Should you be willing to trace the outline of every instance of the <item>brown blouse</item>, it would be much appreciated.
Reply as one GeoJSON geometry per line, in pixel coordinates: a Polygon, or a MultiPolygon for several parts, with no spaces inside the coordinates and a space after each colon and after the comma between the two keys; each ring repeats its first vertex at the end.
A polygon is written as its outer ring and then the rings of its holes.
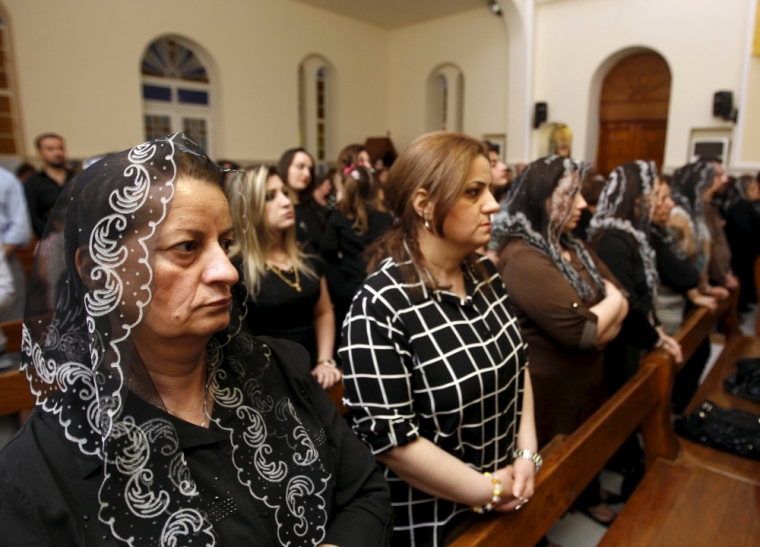
{"type": "MultiPolygon", "coordinates": [[[[535,403],[535,415],[539,446],[546,444],[557,434],[569,434],[582,424],[605,400],[604,366],[604,350],[596,347],[597,316],[588,309],[603,300],[599,292],[590,300],[584,301],[563,276],[550,257],[532,247],[522,240],[514,238],[501,250],[498,267],[520,322],[523,337],[528,345],[528,356],[535,403]]],[[[596,284],[575,253],[571,251],[571,264],[585,282],[594,288],[596,284]]],[[[593,250],[588,250],[602,277],[621,286],[593,250]]]]}

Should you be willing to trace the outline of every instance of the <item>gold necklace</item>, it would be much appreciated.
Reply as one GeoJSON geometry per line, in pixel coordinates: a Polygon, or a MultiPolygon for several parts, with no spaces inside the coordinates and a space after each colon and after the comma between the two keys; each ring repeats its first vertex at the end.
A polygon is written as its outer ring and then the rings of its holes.
{"type": "Polygon", "coordinates": [[[295,264],[292,265],[292,269],[294,273],[295,282],[290,281],[284,274],[283,270],[273,264],[272,265],[268,261],[265,265],[266,269],[274,273],[288,285],[293,288],[300,293],[302,289],[300,282],[300,278],[298,269],[295,264]]]}

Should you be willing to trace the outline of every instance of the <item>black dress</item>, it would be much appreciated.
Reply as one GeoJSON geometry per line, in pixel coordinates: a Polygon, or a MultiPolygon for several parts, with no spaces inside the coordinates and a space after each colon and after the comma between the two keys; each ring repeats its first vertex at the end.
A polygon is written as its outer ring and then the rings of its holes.
{"type": "Polygon", "coordinates": [[[309,246],[318,248],[322,234],[322,223],[319,216],[309,204],[298,203],[294,205],[296,225],[296,240],[305,248],[309,246]]]}
{"type": "MultiPolygon", "coordinates": [[[[0,544],[32,546],[43,545],[116,545],[109,529],[98,520],[100,489],[103,483],[103,464],[97,456],[85,456],[67,441],[55,415],[37,410],[0,454],[0,544]]],[[[307,371],[305,354],[298,347],[286,342],[262,339],[278,366],[268,368],[273,375],[264,377],[267,383],[262,386],[264,394],[284,388],[293,411],[318,450],[320,459],[329,474],[324,494],[328,518],[323,542],[344,546],[387,545],[391,522],[388,487],[369,452],[347,426],[328,397],[307,371]]],[[[181,450],[196,486],[201,505],[219,538],[219,545],[249,545],[253,541],[262,545],[279,545],[277,518],[282,508],[253,495],[254,486],[242,483],[232,462],[234,452],[227,426],[237,415],[230,413],[206,429],[183,421],[144,401],[130,392],[124,407],[138,422],[169,421],[175,426],[181,450]]],[[[264,414],[267,429],[274,433],[277,426],[274,413],[264,414]]],[[[139,528],[134,527],[135,545],[141,545],[139,528]]],[[[204,545],[206,537],[200,530],[197,544],[204,545]]],[[[213,408],[212,419],[218,414],[213,408]]]]}
{"type": "Polygon", "coordinates": [[[740,200],[729,209],[726,215],[725,233],[731,248],[732,258],[731,267],[739,279],[741,285],[740,304],[740,310],[746,309],[747,304],[757,300],[754,277],[754,261],[760,254],[760,202],[753,202],[745,200],[740,200]]]}
{"type": "Polygon", "coordinates": [[[367,276],[367,262],[364,256],[365,249],[384,234],[392,225],[392,215],[388,212],[373,210],[368,210],[368,228],[366,233],[359,235],[353,226],[354,220],[348,218],[336,209],[329,219],[320,243],[320,252],[325,262],[325,272],[335,310],[336,322],[338,332],[355,294],[367,276]]]}
{"type": "MultiPolygon", "coordinates": [[[[657,255],[657,267],[662,285],[684,296],[690,290],[697,287],[700,281],[700,273],[685,256],[681,257],[677,250],[672,249],[674,244],[665,228],[654,226],[650,235],[650,242],[657,255]]],[[[699,380],[710,355],[710,346],[708,338],[695,351],[692,356],[682,367],[675,377],[671,397],[674,413],[681,413],[684,409],[698,388],[699,380]]],[[[693,306],[687,299],[684,313],[689,311],[693,306]]]]}
{"type": "MultiPolygon", "coordinates": [[[[248,295],[242,284],[243,274],[240,270],[240,280],[233,291],[239,303],[247,308],[246,320],[254,336],[268,336],[292,341],[302,345],[311,356],[312,367],[317,358],[316,336],[313,317],[315,307],[319,299],[323,272],[321,261],[312,254],[307,254],[305,260],[316,274],[316,278],[308,277],[299,270],[299,279],[302,291],[299,292],[271,271],[267,271],[261,282],[259,294],[254,298],[249,297],[246,301],[242,295],[248,295]]],[[[295,282],[295,273],[291,271],[282,273],[290,282],[295,282]]]]}
{"type": "Polygon", "coordinates": [[[635,240],[627,233],[617,230],[609,230],[592,239],[598,255],[626,291],[629,305],[629,312],[622,324],[619,335],[607,346],[605,354],[605,375],[609,395],[614,393],[637,371],[642,351],[651,349],[658,341],[659,335],[656,329],[656,318],[654,314],[652,297],[648,289],[644,265],[635,240]]]}

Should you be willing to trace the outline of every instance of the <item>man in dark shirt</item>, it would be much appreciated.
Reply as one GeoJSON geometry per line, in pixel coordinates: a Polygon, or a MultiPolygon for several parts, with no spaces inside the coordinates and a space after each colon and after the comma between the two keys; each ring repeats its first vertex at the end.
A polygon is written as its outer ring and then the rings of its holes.
{"type": "Polygon", "coordinates": [[[65,165],[66,161],[66,153],[63,138],[56,134],[46,133],[37,137],[35,143],[38,154],[43,163],[43,169],[26,180],[24,187],[25,193],[33,228],[38,238],[42,237],[49,214],[58,197],[71,176],[65,165]]]}

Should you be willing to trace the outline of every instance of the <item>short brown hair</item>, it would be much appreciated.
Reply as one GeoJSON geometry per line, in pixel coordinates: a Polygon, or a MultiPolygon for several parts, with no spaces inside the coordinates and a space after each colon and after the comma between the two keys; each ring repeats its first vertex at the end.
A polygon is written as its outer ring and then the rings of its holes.
{"type": "Polygon", "coordinates": [[[40,135],[35,138],[35,148],[40,151],[41,142],[46,139],[50,138],[54,138],[60,140],[63,144],[64,140],[59,134],[48,132],[50,133],[44,133],[40,135]]]}
{"type": "MultiPolygon", "coordinates": [[[[433,213],[429,228],[440,237],[445,237],[443,226],[446,217],[460,197],[474,161],[481,156],[488,160],[488,151],[481,141],[462,133],[441,131],[423,135],[411,143],[399,156],[389,171],[389,178],[384,188],[386,205],[396,220],[390,231],[368,250],[369,272],[373,271],[381,261],[390,256],[398,263],[407,262],[404,242],[410,251],[413,264],[419,269],[422,265],[422,257],[417,241],[422,221],[414,208],[413,197],[416,191],[422,189],[427,191],[429,200],[433,205],[433,213]]],[[[474,264],[478,257],[474,255],[467,259],[474,264]]],[[[414,269],[408,275],[413,275],[414,269]]]]}

